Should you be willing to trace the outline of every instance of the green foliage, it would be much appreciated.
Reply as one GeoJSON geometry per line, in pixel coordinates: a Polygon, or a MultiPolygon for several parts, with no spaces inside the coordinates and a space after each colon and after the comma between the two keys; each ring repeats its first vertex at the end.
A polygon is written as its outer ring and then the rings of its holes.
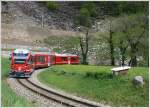
{"type": "Polygon", "coordinates": [[[83,2],[81,6],[80,4],[79,16],[78,14],[75,19],[75,23],[78,25],[87,27],[91,27],[92,23],[94,18],[98,16],[98,13],[97,8],[94,2],[83,2]]]}
{"type": "Polygon", "coordinates": [[[145,12],[143,13],[148,12],[147,8],[148,10],[148,2],[144,1],[146,2],[135,2],[131,1],[133,2],[122,2],[118,3],[119,6],[120,14],[124,13],[129,14],[134,14],[140,12],[145,12]]]}
{"type": "MultiPolygon", "coordinates": [[[[144,56],[141,58],[148,56],[148,51],[145,50],[148,50],[148,43],[147,38],[148,40],[148,29],[147,20],[148,20],[145,14],[141,13],[135,13],[137,14],[123,15],[113,20],[114,24],[113,25],[113,33],[114,31],[113,38],[113,42],[115,46],[116,51],[115,56],[117,59],[120,58],[119,56],[124,56],[125,58],[125,59],[129,57],[130,58],[134,56],[137,56],[138,59],[140,56],[144,56]],[[142,46],[140,45],[144,43],[144,45],[142,46]],[[117,49],[119,49],[119,53],[118,51],[117,49]],[[134,48],[135,50],[133,53],[134,48]],[[147,53],[142,53],[145,52],[147,53]],[[134,44],[134,47],[133,46],[134,44]],[[117,56],[118,55],[118,58],[117,56]]],[[[148,62],[144,62],[142,63],[146,63],[148,62]]],[[[147,61],[146,58],[145,60],[147,61]]]]}
{"type": "Polygon", "coordinates": [[[11,88],[9,86],[7,82],[7,81],[9,70],[10,60],[9,62],[8,58],[2,58],[2,62],[1,60],[2,66],[2,72],[1,70],[2,74],[1,72],[2,77],[1,88],[1,97],[2,95],[1,100],[3,108],[4,107],[27,107],[31,106],[29,107],[33,106],[31,107],[35,106],[34,104],[28,101],[23,97],[18,96],[17,94],[13,92],[11,88]]]}
{"type": "Polygon", "coordinates": [[[99,73],[101,72],[87,72],[85,76],[87,78],[101,79],[112,79],[114,77],[112,76],[114,75],[110,74],[103,72],[99,73]]]}
{"type": "Polygon", "coordinates": [[[96,17],[98,13],[97,13],[96,9],[96,5],[92,2],[86,2],[88,3],[84,3],[82,7],[83,10],[83,8],[88,10],[88,15],[89,13],[91,17],[96,17]]]}
{"type": "Polygon", "coordinates": [[[148,8],[149,4],[148,6],[148,1],[116,1],[118,2],[114,1],[106,1],[102,2],[98,2],[97,4],[97,7],[102,7],[104,8],[100,10],[103,11],[106,15],[115,16],[115,17],[119,16],[123,14],[129,14],[127,15],[131,14],[134,14],[140,12],[149,14],[148,13],[148,8]]]}
{"type": "Polygon", "coordinates": [[[75,22],[78,26],[79,25],[87,27],[90,27],[91,25],[91,24],[90,14],[87,8],[81,8],[80,11],[79,15],[77,17],[76,15],[75,22]]]}
{"type": "Polygon", "coordinates": [[[86,97],[86,98],[100,102],[102,102],[105,104],[113,106],[126,106],[143,107],[143,106],[147,107],[149,102],[148,96],[149,90],[149,86],[148,88],[149,83],[148,72],[148,68],[143,68],[139,67],[133,68],[130,69],[127,75],[123,76],[112,77],[111,74],[111,70],[109,70],[113,67],[103,66],[98,66],[72,65],[56,65],[58,66],[53,66],[53,69],[57,71],[61,71],[62,70],[66,72],[66,74],[62,75],[58,75],[57,72],[51,72],[54,70],[47,70],[38,75],[38,78],[44,83],[52,87],[59,89],[61,89],[69,93],[73,93],[77,95],[78,96],[86,97]],[[144,77],[144,81],[145,83],[143,88],[135,88],[132,84],[132,80],[136,75],[140,75],[144,77]],[[75,73],[75,75],[65,75],[68,73],[75,73]],[[83,76],[87,76],[88,77],[83,77],[83,76]]]}
{"type": "Polygon", "coordinates": [[[59,9],[59,4],[55,1],[47,1],[46,6],[47,4],[47,7],[51,10],[55,10],[59,9]]]}

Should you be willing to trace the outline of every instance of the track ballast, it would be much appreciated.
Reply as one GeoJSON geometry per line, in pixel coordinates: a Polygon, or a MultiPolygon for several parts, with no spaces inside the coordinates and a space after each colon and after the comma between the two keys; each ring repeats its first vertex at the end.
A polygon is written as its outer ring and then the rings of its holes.
{"type": "Polygon", "coordinates": [[[17,79],[18,83],[22,84],[21,85],[35,93],[36,93],[46,98],[57,102],[65,106],[72,107],[100,107],[100,106],[95,104],[79,100],[75,99],[72,98],[61,94],[55,92],[50,90],[48,90],[36,84],[28,79],[17,79]]]}

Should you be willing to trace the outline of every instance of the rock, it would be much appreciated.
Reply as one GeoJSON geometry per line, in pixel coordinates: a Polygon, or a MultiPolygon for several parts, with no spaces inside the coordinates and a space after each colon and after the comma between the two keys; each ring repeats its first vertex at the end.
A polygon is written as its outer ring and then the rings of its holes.
{"type": "Polygon", "coordinates": [[[142,76],[135,76],[133,80],[133,84],[136,86],[143,86],[144,85],[144,81],[142,76]]]}

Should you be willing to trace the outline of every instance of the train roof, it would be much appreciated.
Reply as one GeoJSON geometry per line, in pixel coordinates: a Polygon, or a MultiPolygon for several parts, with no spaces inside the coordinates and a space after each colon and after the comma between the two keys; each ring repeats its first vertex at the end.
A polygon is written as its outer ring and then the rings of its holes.
{"type": "Polygon", "coordinates": [[[66,54],[61,54],[55,53],[56,56],[78,56],[74,54],[64,53],[66,54]]]}
{"type": "Polygon", "coordinates": [[[30,51],[26,49],[16,49],[15,48],[14,53],[20,53],[25,54],[30,53],[30,51]]]}
{"type": "Polygon", "coordinates": [[[47,55],[45,54],[50,55],[54,53],[52,52],[32,52],[32,54],[37,55],[47,55]]]}

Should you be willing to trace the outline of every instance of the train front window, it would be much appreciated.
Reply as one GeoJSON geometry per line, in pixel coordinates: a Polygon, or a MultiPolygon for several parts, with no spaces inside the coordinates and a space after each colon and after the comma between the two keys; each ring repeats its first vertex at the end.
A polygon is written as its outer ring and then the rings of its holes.
{"type": "Polygon", "coordinates": [[[17,64],[24,64],[26,59],[14,59],[14,63],[17,64]]]}
{"type": "Polygon", "coordinates": [[[13,53],[14,57],[15,56],[27,57],[28,55],[28,53],[24,54],[25,53],[13,53]]]}

